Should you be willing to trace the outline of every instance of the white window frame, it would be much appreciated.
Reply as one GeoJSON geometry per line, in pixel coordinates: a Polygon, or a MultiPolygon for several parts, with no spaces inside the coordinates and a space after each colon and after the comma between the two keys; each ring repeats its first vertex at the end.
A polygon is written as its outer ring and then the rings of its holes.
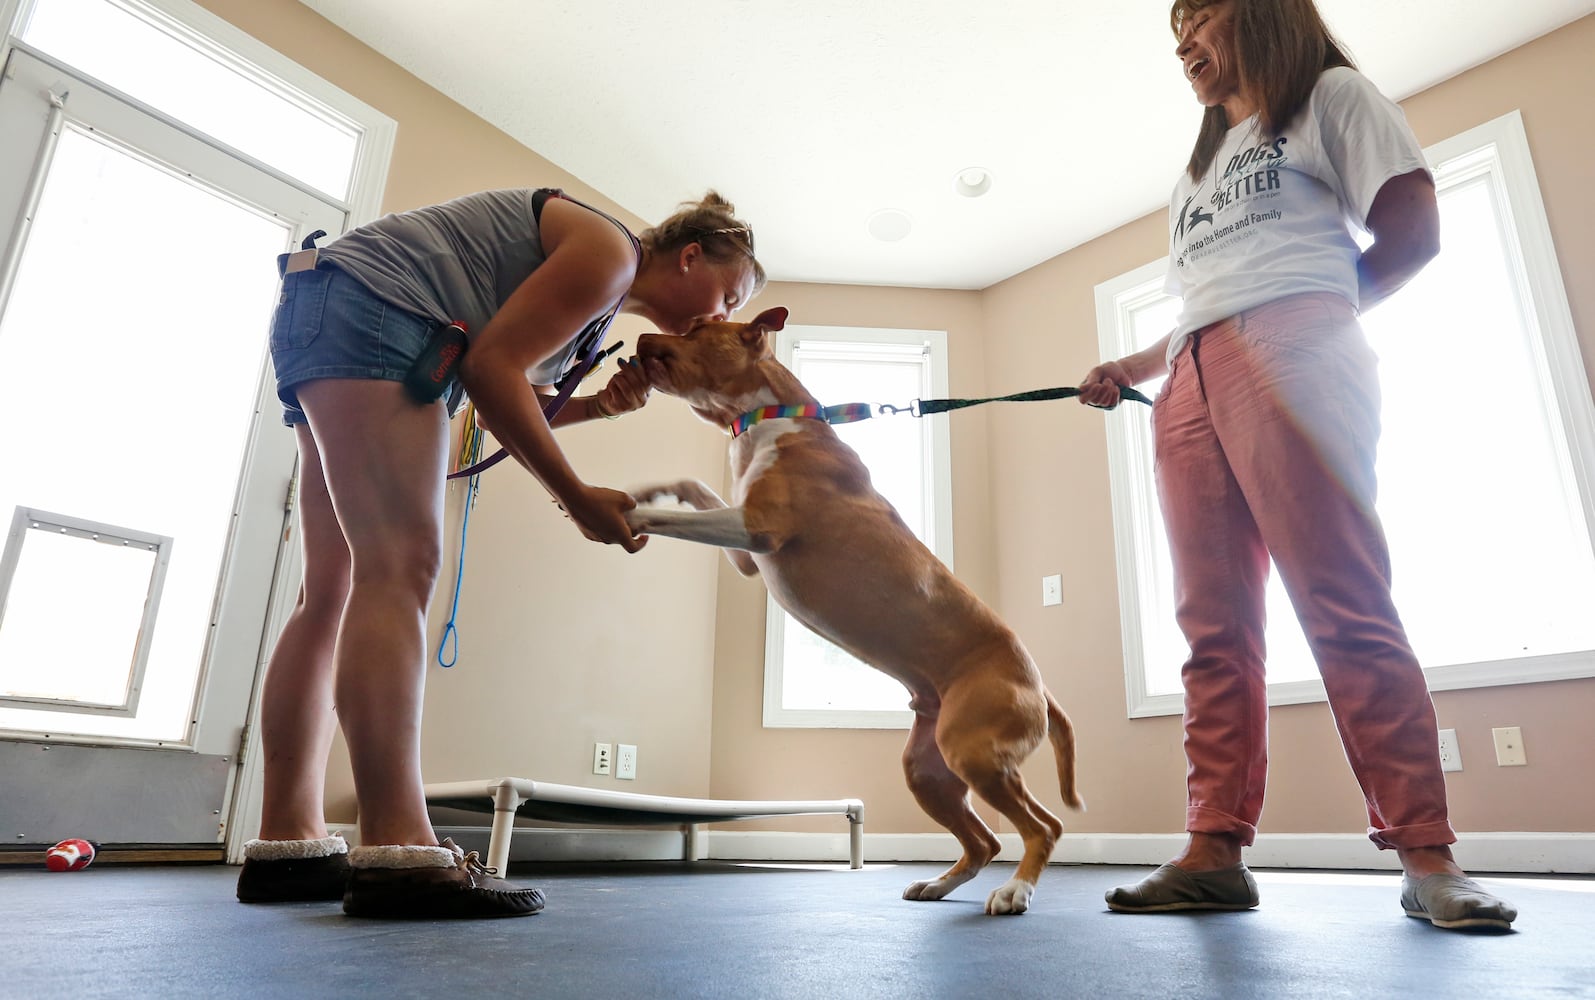
{"type": "MultiPolygon", "coordinates": [[[[765,728],[817,728],[908,729],[914,716],[909,710],[852,711],[787,708],[782,702],[784,637],[787,627],[803,628],[767,596],[763,722],[765,728]]],[[[921,398],[942,398],[948,395],[947,335],[945,331],[846,327],[790,326],[777,335],[775,349],[779,361],[791,367],[797,344],[819,342],[922,347],[926,351],[928,383],[921,398]]],[[[927,500],[934,537],[928,542],[932,550],[950,569],[953,565],[951,454],[948,421],[931,417],[915,418],[905,414],[872,419],[923,419],[927,438],[925,460],[930,466],[926,481],[930,495],[927,500]]],[[[885,403],[906,407],[910,400],[823,400],[828,405],[854,402],[885,403]]]]}
{"type": "MultiPolygon", "coordinates": [[[[396,121],[340,89],[191,0],[109,0],[136,12],[246,77],[285,94],[295,94],[327,116],[339,120],[359,136],[347,199],[338,199],[248,155],[226,147],[189,126],[96,80],[104,90],[118,95],[155,116],[226,151],[253,166],[346,211],[348,229],[379,217],[397,129],[396,121]]],[[[19,42],[11,35],[25,20],[37,0],[0,0],[0,66],[19,42]]]]}
{"type": "MultiPolygon", "coordinates": [[[[1502,236],[1517,267],[1526,327],[1538,331],[1542,377],[1551,390],[1567,445],[1573,479],[1582,496],[1587,531],[1595,539],[1595,410],[1520,113],[1514,111],[1429,147],[1424,153],[1443,185],[1448,172],[1464,177],[1489,175],[1504,215],[1502,236]]],[[[1151,566],[1152,533],[1163,530],[1153,519],[1152,445],[1148,420],[1107,421],[1110,484],[1112,489],[1128,716],[1132,718],[1179,714],[1184,710],[1182,694],[1149,694],[1145,674],[1145,609],[1155,608],[1172,585],[1151,566]]],[[[1595,650],[1424,668],[1431,690],[1449,690],[1532,683],[1595,676],[1595,650]]],[[[1096,286],[1099,345],[1104,358],[1120,357],[1134,350],[1128,319],[1135,309],[1162,296],[1167,257],[1096,286]]],[[[1326,701],[1321,679],[1269,684],[1269,705],[1326,701]]]]}

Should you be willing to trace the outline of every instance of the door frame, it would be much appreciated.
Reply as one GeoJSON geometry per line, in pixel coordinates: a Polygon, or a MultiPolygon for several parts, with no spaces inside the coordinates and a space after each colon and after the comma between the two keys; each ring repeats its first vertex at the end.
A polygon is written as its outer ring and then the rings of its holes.
{"type": "MultiPolygon", "coordinates": [[[[99,88],[187,134],[318,198],[344,213],[343,231],[379,217],[398,123],[190,0],[111,0],[129,6],[140,7],[181,28],[184,39],[233,63],[253,68],[300,91],[358,125],[361,131],[347,199],[338,201],[265,164],[218,144],[178,121],[73,69],[99,88]]],[[[244,843],[259,832],[263,755],[258,723],[261,684],[266,661],[295,602],[302,568],[292,500],[298,479],[296,464],[290,475],[266,611],[240,740],[226,750],[232,759],[222,805],[227,861],[240,862],[244,843]]],[[[12,35],[36,0],[0,0],[0,67],[19,43],[12,35]]],[[[253,448],[240,470],[239,495],[258,487],[253,448]]],[[[256,422],[266,417],[269,406],[257,413],[256,422]]],[[[269,373],[262,372],[262,382],[269,382],[269,373]]]]}

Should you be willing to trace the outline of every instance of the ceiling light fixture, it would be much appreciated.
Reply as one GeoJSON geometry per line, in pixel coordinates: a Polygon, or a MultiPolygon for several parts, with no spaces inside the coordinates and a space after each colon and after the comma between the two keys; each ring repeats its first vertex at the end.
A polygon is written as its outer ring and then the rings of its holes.
{"type": "Polygon", "coordinates": [[[870,215],[867,224],[868,231],[875,239],[885,242],[896,242],[906,237],[912,229],[912,220],[905,212],[895,209],[881,209],[870,215]]]}
{"type": "Polygon", "coordinates": [[[988,192],[991,186],[992,180],[990,172],[983,167],[966,167],[956,174],[954,188],[961,195],[972,198],[979,197],[988,192]]]}

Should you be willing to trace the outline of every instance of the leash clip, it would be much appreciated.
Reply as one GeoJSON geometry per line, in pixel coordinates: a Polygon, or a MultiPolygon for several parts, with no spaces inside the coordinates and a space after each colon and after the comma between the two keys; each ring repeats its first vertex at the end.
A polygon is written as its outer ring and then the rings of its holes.
{"type": "Polygon", "coordinates": [[[908,413],[916,417],[921,416],[919,405],[921,400],[916,399],[906,406],[896,406],[889,404],[877,404],[877,415],[896,415],[900,413],[908,413]]]}

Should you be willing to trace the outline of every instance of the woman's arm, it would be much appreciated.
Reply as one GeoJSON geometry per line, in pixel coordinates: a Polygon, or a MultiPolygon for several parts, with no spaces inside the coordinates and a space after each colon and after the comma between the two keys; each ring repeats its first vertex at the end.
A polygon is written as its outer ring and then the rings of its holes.
{"type": "Polygon", "coordinates": [[[644,543],[625,526],[624,512],[634,505],[626,493],[587,486],[576,473],[556,444],[534,388],[526,381],[525,372],[554,353],[627,291],[635,273],[635,254],[628,240],[612,224],[573,205],[568,213],[551,200],[542,217],[546,261],[528,276],[475,338],[461,362],[460,377],[487,425],[504,448],[536,477],[590,539],[619,544],[633,552],[644,543]]]}
{"type": "Polygon", "coordinates": [[[1439,216],[1434,184],[1427,170],[1416,170],[1390,179],[1380,188],[1369,211],[1366,227],[1375,239],[1358,261],[1360,310],[1364,312],[1402,287],[1439,253],[1439,216]]]}

